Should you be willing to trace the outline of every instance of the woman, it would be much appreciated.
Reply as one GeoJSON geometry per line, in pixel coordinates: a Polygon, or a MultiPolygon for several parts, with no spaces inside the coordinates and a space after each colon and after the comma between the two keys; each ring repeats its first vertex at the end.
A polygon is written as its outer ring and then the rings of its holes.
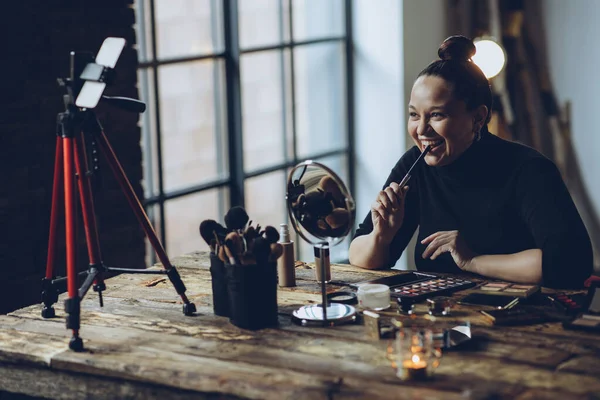
{"type": "Polygon", "coordinates": [[[394,266],[419,226],[419,232],[415,252],[417,270],[437,272],[472,272],[491,278],[523,283],[533,283],[556,288],[580,287],[592,271],[592,250],[589,236],[557,168],[550,160],[532,148],[502,139],[488,132],[487,127],[491,115],[492,95],[489,83],[482,72],[470,59],[476,53],[472,40],[462,36],[453,36],[444,41],[438,51],[440,60],[434,61],[421,72],[413,86],[409,105],[408,131],[416,145],[405,153],[395,166],[351,243],[349,257],[351,263],[364,268],[374,269],[394,266]],[[401,189],[398,184],[427,145],[432,149],[413,170],[409,184],[401,189]]]}

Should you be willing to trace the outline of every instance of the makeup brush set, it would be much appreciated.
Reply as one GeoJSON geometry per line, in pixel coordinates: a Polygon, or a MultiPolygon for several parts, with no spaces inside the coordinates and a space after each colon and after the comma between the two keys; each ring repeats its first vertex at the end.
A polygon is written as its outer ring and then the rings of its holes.
{"type": "Polygon", "coordinates": [[[259,329],[277,325],[277,260],[283,253],[282,245],[278,243],[280,236],[278,230],[271,226],[262,227],[258,224],[254,227],[244,207],[234,206],[224,215],[225,227],[213,219],[202,220],[199,229],[200,235],[210,248],[210,267],[213,296],[213,310],[216,315],[229,317],[231,322],[236,326],[247,329],[259,329]]]}
{"type": "Polygon", "coordinates": [[[281,255],[283,251],[282,245],[278,243],[280,236],[278,230],[271,226],[266,226],[263,230],[259,224],[254,227],[248,215],[243,207],[235,206],[228,211],[224,218],[226,227],[211,219],[202,221],[199,228],[200,234],[209,246],[212,253],[216,254],[223,263],[245,265],[250,265],[272,261],[276,261],[281,255]]]}

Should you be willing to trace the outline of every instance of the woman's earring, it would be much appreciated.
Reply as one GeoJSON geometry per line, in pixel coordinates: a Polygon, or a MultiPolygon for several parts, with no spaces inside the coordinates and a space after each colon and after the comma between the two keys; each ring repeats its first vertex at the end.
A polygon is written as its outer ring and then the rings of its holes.
{"type": "Polygon", "coordinates": [[[473,129],[474,134],[475,138],[475,141],[479,141],[481,138],[481,127],[475,125],[473,129]]]}

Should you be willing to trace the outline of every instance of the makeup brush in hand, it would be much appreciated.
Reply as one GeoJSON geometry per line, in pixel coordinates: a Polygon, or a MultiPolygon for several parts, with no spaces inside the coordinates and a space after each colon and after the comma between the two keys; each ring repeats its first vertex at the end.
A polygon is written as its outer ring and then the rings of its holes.
{"type": "Polygon", "coordinates": [[[403,189],[410,179],[412,175],[411,174],[412,171],[415,167],[425,156],[431,149],[431,145],[427,145],[420,155],[418,157],[414,163],[413,163],[404,177],[399,184],[399,188],[403,189]]]}

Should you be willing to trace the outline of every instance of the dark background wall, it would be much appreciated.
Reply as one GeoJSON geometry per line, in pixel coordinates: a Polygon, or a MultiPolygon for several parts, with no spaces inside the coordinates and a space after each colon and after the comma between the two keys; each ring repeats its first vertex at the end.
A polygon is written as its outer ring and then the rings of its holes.
{"type": "MultiPolygon", "coordinates": [[[[0,24],[3,28],[0,69],[0,314],[22,306],[40,301],[41,281],[45,273],[55,152],[57,114],[65,110],[61,97],[66,91],[57,84],[57,78],[69,76],[69,55],[71,51],[89,51],[95,54],[107,36],[124,37],[128,43],[116,66],[117,80],[104,94],[137,98],[137,54],[134,48],[135,41],[133,0],[74,0],[64,1],[27,0],[12,3],[0,16],[0,24]]],[[[105,162],[101,160],[97,191],[95,197],[103,259],[108,266],[143,267],[145,249],[143,233],[105,162]]],[[[142,195],[142,167],[138,116],[102,104],[97,107],[97,115],[138,197],[142,195]]],[[[64,207],[61,201],[57,275],[64,275],[64,207]]],[[[88,260],[83,234],[83,224],[79,221],[78,265],[81,270],[87,268],[88,260]]]]}

